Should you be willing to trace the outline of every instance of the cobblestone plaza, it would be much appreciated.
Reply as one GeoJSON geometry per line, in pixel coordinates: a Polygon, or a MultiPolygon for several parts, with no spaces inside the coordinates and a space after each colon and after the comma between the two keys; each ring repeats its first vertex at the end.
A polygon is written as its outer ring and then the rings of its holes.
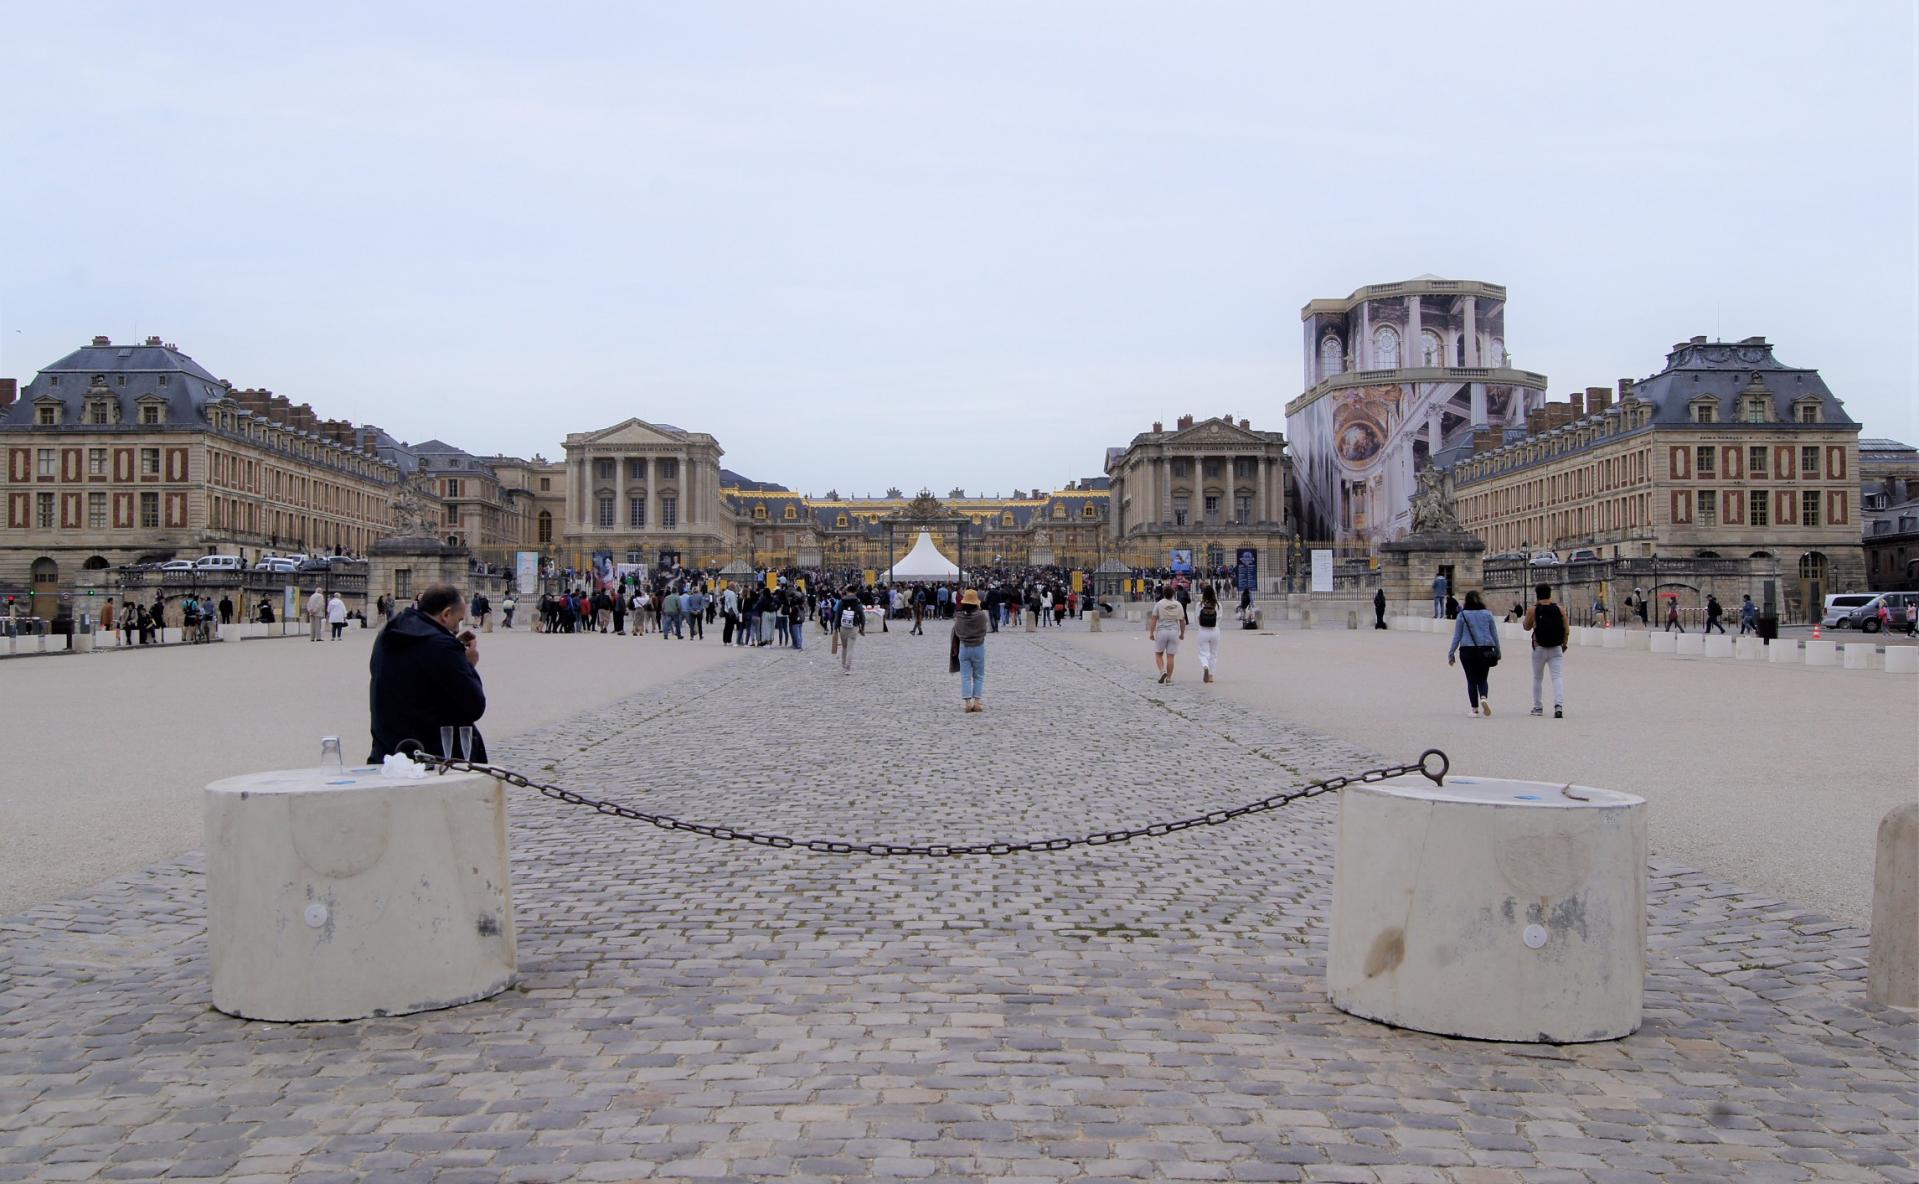
{"type": "MultiPolygon", "coordinates": [[[[1543,1181],[1913,1179],[1914,1023],[1864,1000],[1864,932],[1665,861],[1651,868],[1646,1023],[1624,1041],[1564,1047],[1475,1043],[1394,1030],[1334,1011],[1322,987],[1335,814],[1330,800],[1123,846],[957,860],[834,857],[669,834],[520,793],[511,800],[521,983],[500,997],[452,1010],[348,1024],[272,1025],[235,1020],[209,1009],[202,862],[193,854],[0,922],[0,1180],[493,1181],[684,1179],[1543,1181]]],[[[576,790],[696,820],[809,837],[908,842],[1044,838],[1193,815],[1315,778],[1413,758],[1318,736],[1047,633],[992,638],[986,715],[961,715],[941,635],[866,637],[850,679],[825,649],[756,651],[502,744],[497,761],[576,790]]]]}

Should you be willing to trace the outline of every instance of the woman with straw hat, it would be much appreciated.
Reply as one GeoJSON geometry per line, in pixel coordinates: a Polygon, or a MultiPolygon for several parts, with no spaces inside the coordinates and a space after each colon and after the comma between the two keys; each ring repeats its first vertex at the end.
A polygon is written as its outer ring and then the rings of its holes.
{"type": "Polygon", "coordinates": [[[960,674],[964,712],[983,712],[983,692],[985,668],[985,639],[989,628],[977,589],[968,588],[961,594],[951,633],[949,669],[960,674]]]}

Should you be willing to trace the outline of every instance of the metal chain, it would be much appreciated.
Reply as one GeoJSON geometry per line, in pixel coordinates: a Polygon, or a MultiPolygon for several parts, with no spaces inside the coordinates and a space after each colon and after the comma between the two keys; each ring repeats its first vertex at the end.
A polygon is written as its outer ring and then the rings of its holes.
{"type": "Polygon", "coordinates": [[[1058,851],[1084,846],[1094,847],[1164,836],[1200,826],[1216,825],[1272,810],[1356,784],[1368,784],[1416,773],[1441,786],[1451,764],[1443,750],[1427,749],[1415,762],[1326,779],[1238,806],[1183,819],[1121,830],[1090,833],[1082,836],[1019,841],[966,844],[931,844],[857,843],[820,839],[798,840],[787,836],[698,823],[637,809],[610,801],[593,799],[555,785],[536,782],[516,772],[485,763],[446,759],[429,754],[410,739],[400,746],[405,755],[439,773],[464,772],[479,773],[515,787],[535,790],[545,797],[613,817],[649,824],[664,830],[687,832],[718,840],[739,841],[779,849],[798,848],[817,853],[839,855],[948,857],[1058,851]]]}

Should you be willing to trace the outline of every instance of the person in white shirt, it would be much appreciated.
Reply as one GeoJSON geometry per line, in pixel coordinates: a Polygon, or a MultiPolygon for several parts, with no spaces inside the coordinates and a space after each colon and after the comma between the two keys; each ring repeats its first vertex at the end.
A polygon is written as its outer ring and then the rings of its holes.
{"type": "Polygon", "coordinates": [[[317,587],[306,603],[305,610],[309,621],[310,641],[317,642],[322,640],[322,624],[326,617],[327,602],[321,591],[317,587]]]}
{"type": "Polygon", "coordinates": [[[336,592],[328,601],[326,607],[326,615],[332,631],[332,640],[337,641],[341,639],[348,621],[347,608],[342,598],[336,592]]]}

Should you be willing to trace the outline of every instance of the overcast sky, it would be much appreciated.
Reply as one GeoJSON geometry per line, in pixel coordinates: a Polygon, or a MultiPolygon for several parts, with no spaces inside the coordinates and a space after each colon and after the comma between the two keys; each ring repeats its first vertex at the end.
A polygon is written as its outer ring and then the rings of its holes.
{"type": "Polygon", "coordinates": [[[1177,414],[1234,414],[1275,430],[1301,385],[1299,308],[1308,300],[1429,272],[1508,285],[1507,341],[1516,365],[1550,375],[1552,395],[1657,371],[1670,344],[1694,334],[1771,337],[1787,364],[1817,367],[1869,434],[1915,439],[1915,30],[1912,0],[1824,7],[1795,3],[1393,4],[890,3],[441,5],[429,16],[391,5],[0,3],[6,81],[0,105],[0,373],[22,379],[98,334],[172,340],[219,376],[418,440],[436,435],[478,452],[559,455],[562,436],[636,416],[714,433],[735,470],[811,492],[955,487],[996,493],[1099,473],[1104,449],[1177,414]]]}

